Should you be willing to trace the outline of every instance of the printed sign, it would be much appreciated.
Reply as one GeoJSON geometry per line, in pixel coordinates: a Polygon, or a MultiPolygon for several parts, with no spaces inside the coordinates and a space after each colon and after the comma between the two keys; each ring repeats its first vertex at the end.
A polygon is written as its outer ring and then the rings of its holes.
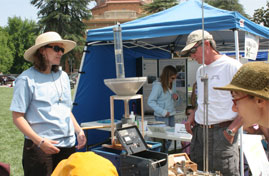
{"type": "Polygon", "coordinates": [[[259,37],[247,32],[245,34],[245,58],[247,59],[256,60],[257,55],[259,46],[259,37]]]}
{"type": "Polygon", "coordinates": [[[249,166],[253,176],[268,176],[269,174],[269,163],[266,154],[262,145],[261,140],[262,139],[261,135],[257,135],[243,134],[243,147],[243,151],[246,157],[249,166]]]}

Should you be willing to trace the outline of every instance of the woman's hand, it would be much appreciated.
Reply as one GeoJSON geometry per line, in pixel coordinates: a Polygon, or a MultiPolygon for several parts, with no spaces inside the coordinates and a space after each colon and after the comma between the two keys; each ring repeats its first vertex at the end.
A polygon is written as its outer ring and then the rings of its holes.
{"type": "Polygon", "coordinates": [[[76,147],[78,149],[80,149],[84,147],[86,143],[87,142],[86,137],[83,130],[82,129],[77,133],[75,134],[77,134],[77,138],[78,144],[76,147]]]}
{"type": "Polygon", "coordinates": [[[170,115],[170,113],[168,111],[165,116],[165,117],[169,117],[170,115]]]}
{"type": "Polygon", "coordinates": [[[174,101],[178,100],[178,96],[175,92],[173,95],[172,93],[172,97],[174,101]]]}
{"type": "Polygon", "coordinates": [[[47,139],[43,138],[38,145],[38,146],[41,150],[47,154],[55,154],[60,152],[60,149],[54,146],[54,144],[58,144],[58,141],[52,140],[47,139]]]}

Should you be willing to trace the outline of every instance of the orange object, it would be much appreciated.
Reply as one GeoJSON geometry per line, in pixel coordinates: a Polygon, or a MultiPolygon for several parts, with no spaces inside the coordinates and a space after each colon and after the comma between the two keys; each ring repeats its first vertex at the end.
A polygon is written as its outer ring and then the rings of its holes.
{"type": "Polygon", "coordinates": [[[57,166],[53,172],[51,176],[82,176],[86,175],[93,176],[118,176],[117,170],[116,169],[114,165],[107,159],[101,156],[96,154],[93,152],[78,152],[73,154],[67,159],[62,160],[57,166]]]}

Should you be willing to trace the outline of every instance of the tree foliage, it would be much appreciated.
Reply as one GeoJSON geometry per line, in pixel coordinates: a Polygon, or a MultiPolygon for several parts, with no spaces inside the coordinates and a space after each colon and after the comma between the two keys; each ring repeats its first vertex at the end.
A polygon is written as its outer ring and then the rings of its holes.
{"type": "Polygon", "coordinates": [[[248,18],[250,18],[249,15],[246,14],[243,7],[239,2],[238,0],[205,0],[206,3],[211,5],[217,8],[224,9],[222,10],[236,11],[240,13],[242,15],[248,18]]]}
{"type": "Polygon", "coordinates": [[[14,59],[13,64],[10,70],[11,73],[20,73],[31,66],[31,63],[25,61],[23,56],[26,49],[30,48],[33,44],[35,40],[35,39],[39,32],[37,24],[33,21],[31,20],[27,20],[27,19],[23,21],[20,17],[14,17],[12,18],[8,18],[8,25],[5,29],[9,36],[8,41],[8,46],[11,50],[13,59],[14,59]]]}
{"type": "Polygon", "coordinates": [[[12,65],[13,61],[12,51],[11,50],[8,45],[8,39],[9,35],[8,34],[4,29],[0,27],[0,59],[0,72],[5,73],[3,74],[9,73],[9,71],[12,65]]]}
{"type": "Polygon", "coordinates": [[[156,13],[164,10],[174,6],[178,4],[178,1],[176,0],[154,0],[152,3],[144,5],[143,8],[144,11],[148,14],[156,13]]]}
{"type": "Polygon", "coordinates": [[[72,52],[68,55],[63,57],[62,64],[67,58],[71,59],[77,57],[75,53],[82,53],[83,47],[85,40],[84,35],[87,27],[83,20],[87,20],[91,17],[91,13],[89,7],[89,3],[93,0],[31,0],[31,4],[32,4],[39,9],[38,14],[39,19],[39,24],[42,32],[51,31],[55,31],[59,33],[63,38],[73,40],[78,43],[78,47],[75,48],[74,52],[72,52]]]}
{"type": "Polygon", "coordinates": [[[251,20],[258,24],[263,24],[265,26],[269,27],[269,2],[268,0],[266,5],[267,7],[267,9],[266,9],[263,7],[259,9],[256,9],[254,12],[253,19],[251,20]]]}

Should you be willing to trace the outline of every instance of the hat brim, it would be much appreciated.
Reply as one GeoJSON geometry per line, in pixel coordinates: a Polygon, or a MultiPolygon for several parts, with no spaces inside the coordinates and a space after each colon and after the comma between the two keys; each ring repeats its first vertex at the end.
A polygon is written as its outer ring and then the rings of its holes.
{"type": "Polygon", "coordinates": [[[186,56],[191,48],[195,47],[193,46],[198,42],[193,42],[195,43],[191,43],[185,46],[182,50],[180,54],[182,55],[180,56],[186,56]]]}
{"type": "Polygon", "coordinates": [[[264,91],[263,90],[259,91],[257,90],[253,91],[248,89],[246,89],[230,84],[227,85],[223,87],[214,87],[214,89],[219,90],[233,91],[237,91],[241,92],[254,96],[264,99],[269,100],[269,95],[265,96],[267,95],[264,95],[264,91]]]}
{"type": "Polygon", "coordinates": [[[42,47],[51,43],[59,43],[63,44],[63,47],[65,50],[63,54],[65,54],[72,50],[72,49],[76,47],[76,42],[69,40],[56,40],[54,41],[50,41],[46,42],[36,45],[35,45],[31,47],[25,51],[24,56],[25,60],[32,62],[34,61],[34,57],[35,57],[34,55],[37,50],[42,47]]]}

